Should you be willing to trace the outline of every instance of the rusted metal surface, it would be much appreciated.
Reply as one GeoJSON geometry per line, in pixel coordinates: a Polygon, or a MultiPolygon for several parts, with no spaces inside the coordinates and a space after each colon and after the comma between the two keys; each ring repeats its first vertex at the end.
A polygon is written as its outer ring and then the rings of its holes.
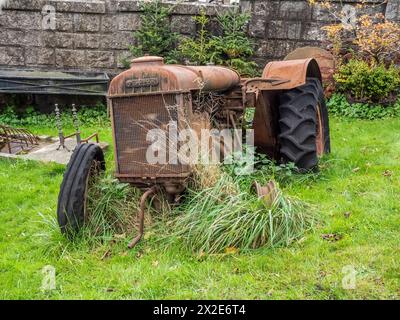
{"type": "Polygon", "coordinates": [[[146,154],[152,142],[148,139],[151,129],[162,130],[167,138],[167,144],[161,147],[169,159],[177,156],[168,148],[170,124],[171,121],[176,121],[178,125],[177,129],[187,128],[189,124],[188,121],[188,112],[190,112],[191,97],[189,93],[166,93],[156,94],[142,94],[131,96],[119,97],[111,99],[111,116],[113,120],[113,133],[115,146],[117,177],[134,178],[144,180],[158,177],[185,176],[189,175],[190,169],[188,165],[174,164],[149,164],[146,154]]]}
{"type": "Polygon", "coordinates": [[[318,64],[315,59],[310,58],[308,59],[303,59],[284,61],[276,61],[268,63],[263,71],[262,78],[251,79],[246,82],[244,86],[249,92],[260,90],[289,90],[305,84],[307,77],[314,77],[321,80],[321,74],[319,70],[318,64]]]}
{"type": "Polygon", "coordinates": [[[172,65],[165,65],[163,59],[159,57],[148,56],[132,60],[131,68],[123,72],[112,80],[109,90],[109,96],[131,93],[139,93],[181,90],[188,91],[192,90],[215,91],[225,91],[240,83],[240,76],[234,71],[224,67],[216,66],[194,66],[172,65]]]}
{"type": "MultiPolygon", "coordinates": [[[[240,77],[236,72],[224,67],[214,66],[199,66],[165,65],[161,57],[147,56],[132,60],[131,68],[114,78],[111,83],[108,96],[113,130],[113,135],[115,146],[116,176],[122,181],[133,183],[140,186],[150,186],[157,183],[162,183],[169,192],[180,192],[185,179],[191,174],[191,167],[180,163],[174,164],[170,161],[166,164],[149,164],[146,154],[152,142],[147,139],[149,131],[153,129],[159,129],[166,133],[167,141],[171,142],[168,136],[170,121],[176,121],[179,131],[190,127],[193,116],[193,108],[198,112],[206,112],[211,115],[216,111],[221,110],[224,102],[224,94],[220,98],[217,93],[226,91],[238,86],[240,82],[240,77]]],[[[176,157],[166,145],[167,158],[176,157]]]]}
{"type": "Polygon", "coordinates": [[[334,83],[333,76],[336,66],[334,56],[329,51],[316,47],[301,47],[303,48],[298,48],[287,55],[284,60],[292,60],[299,59],[314,58],[317,62],[321,71],[322,79],[325,89],[325,95],[330,95],[334,88],[333,87],[334,83]]]}
{"type": "Polygon", "coordinates": [[[139,210],[137,217],[138,221],[139,228],[138,226],[138,235],[129,243],[128,248],[131,249],[136,246],[143,236],[144,232],[144,220],[145,210],[146,200],[147,200],[149,196],[154,195],[157,191],[158,190],[157,186],[154,186],[150,188],[150,189],[143,193],[142,198],[141,196],[139,210]]]}
{"type": "Polygon", "coordinates": [[[0,125],[0,152],[7,152],[10,154],[17,154],[21,152],[29,151],[31,149],[36,145],[38,145],[38,138],[28,130],[20,128],[13,128],[8,126],[0,125]]]}
{"type": "MultiPolygon", "coordinates": [[[[148,132],[155,128],[167,133],[170,121],[177,121],[179,130],[192,127],[197,130],[212,123],[219,129],[240,127],[246,107],[256,107],[253,123],[255,145],[259,151],[275,159],[279,158],[278,126],[279,110],[279,94],[284,90],[288,90],[305,84],[308,77],[322,78],[317,61],[312,58],[267,63],[261,78],[243,79],[234,71],[221,66],[199,66],[165,65],[162,57],[146,56],[132,60],[131,68],[115,77],[110,84],[108,99],[112,122],[116,170],[115,176],[121,181],[131,183],[144,189],[160,184],[169,194],[177,194],[185,188],[185,181],[192,171],[191,165],[174,164],[169,161],[165,164],[149,163],[145,155],[152,143],[148,138],[148,132]],[[203,123],[196,117],[203,114],[209,123],[203,123]]],[[[169,148],[166,153],[169,160],[169,148]]]]}
{"type": "Polygon", "coordinates": [[[278,157],[279,151],[277,135],[278,129],[278,110],[279,98],[275,91],[264,91],[258,95],[258,99],[256,100],[255,113],[252,126],[254,130],[254,142],[258,152],[268,155],[271,159],[277,159],[278,157]]]}
{"type": "Polygon", "coordinates": [[[276,199],[279,194],[279,189],[276,184],[275,181],[271,180],[264,186],[260,185],[257,181],[254,181],[252,185],[252,189],[256,192],[258,197],[264,201],[266,205],[271,206],[273,205],[276,200],[276,199]]]}

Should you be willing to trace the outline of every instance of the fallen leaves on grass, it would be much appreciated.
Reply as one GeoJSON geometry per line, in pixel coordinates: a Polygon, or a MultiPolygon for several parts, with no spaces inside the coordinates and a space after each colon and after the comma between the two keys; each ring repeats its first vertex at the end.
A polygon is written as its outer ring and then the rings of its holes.
{"type": "Polygon", "coordinates": [[[393,172],[389,170],[385,170],[383,173],[383,176],[388,177],[392,176],[393,174],[393,172]]]}
{"type": "Polygon", "coordinates": [[[331,242],[335,242],[340,240],[344,237],[342,235],[333,233],[329,233],[331,234],[322,234],[321,236],[323,240],[326,240],[331,242]]]}

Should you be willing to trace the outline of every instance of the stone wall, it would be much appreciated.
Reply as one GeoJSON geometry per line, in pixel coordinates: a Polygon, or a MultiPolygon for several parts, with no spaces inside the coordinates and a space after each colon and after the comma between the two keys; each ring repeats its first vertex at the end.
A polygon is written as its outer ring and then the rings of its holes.
{"type": "MultiPolygon", "coordinates": [[[[329,10],[323,8],[319,5],[311,6],[304,0],[241,0],[241,5],[242,9],[251,11],[252,17],[248,32],[256,40],[256,60],[261,65],[265,64],[265,60],[281,59],[291,51],[298,47],[307,46],[324,46],[325,33],[321,28],[326,25],[332,23],[337,22],[335,18],[329,10]]],[[[342,8],[341,5],[350,5],[356,7],[356,11],[357,15],[381,13],[385,15],[388,19],[400,21],[400,0],[389,0],[385,3],[381,0],[367,0],[365,9],[360,9],[355,6],[362,1],[356,0],[335,0],[333,4],[333,8],[342,8]]]]}
{"type": "MultiPolygon", "coordinates": [[[[0,67],[19,68],[99,70],[114,73],[122,68],[120,60],[128,54],[128,45],[133,43],[132,32],[140,27],[139,9],[136,1],[124,0],[10,0],[8,5],[0,14],[0,67]],[[55,29],[43,30],[43,23],[49,15],[47,4],[55,8],[55,29]]],[[[298,47],[308,45],[320,45],[324,39],[324,33],[320,28],[334,20],[327,11],[318,6],[311,8],[305,0],[241,0],[241,8],[252,12],[252,18],[247,31],[256,40],[256,61],[263,65],[269,60],[282,58],[290,51],[298,47]]],[[[191,17],[199,13],[199,2],[178,4],[171,19],[175,24],[175,30],[183,34],[194,34],[197,28],[191,17]]],[[[378,5],[383,0],[370,0],[366,12],[370,14],[378,12],[384,13],[389,19],[400,20],[400,0],[389,0],[388,4],[378,5]]],[[[214,16],[217,12],[231,7],[227,6],[207,4],[206,9],[208,14],[214,16]]],[[[347,4],[356,5],[359,0],[343,0],[347,4]]]]}
{"type": "MultiPolygon", "coordinates": [[[[129,54],[128,46],[134,42],[132,33],[140,27],[139,7],[137,1],[95,0],[14,0],[10,0],[9,4],[0,15],[0,66],[13,68],[22,67],[31,67],[37,69],[58,69],[99,70],[111,73],[119,72],[122,67],[121,59],[129,54]],[[44,29],[43,24],[48,22],[46,17],[50,17],[47,5],[52,6],[55,10],[55,29],[44,29]]],[[[192,18],[194,15],[198,14],[201,3],[183,3],[177,5],[171,18],[176,32],[193,35],[196,31],[196,26],[192,18]]],[[[211,16],[215,16],[217,11],[229,9],[230,5],[206,5],[206,12],[211,16]]]]}

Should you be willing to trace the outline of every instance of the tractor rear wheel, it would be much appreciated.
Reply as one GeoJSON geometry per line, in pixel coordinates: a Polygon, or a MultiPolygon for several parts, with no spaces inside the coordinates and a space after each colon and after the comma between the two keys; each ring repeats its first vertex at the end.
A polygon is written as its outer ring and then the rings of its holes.
{"type": "Polygon", "coordinates": [[[279,136],[280,152],[282,159],[286,162],[293,162],[300,170],[307,170],[316,168],[318,164],[318,158],[324,154],[330,152],[330,138],[328,113],[326,105],[322,86],[319,80],[315,78],[308,78],[306,84],[300,87],[292,89],[281,94],[280,98],[279,115],[279,124],[280,132],[279,136]]]}
{"type": "Polygon", "coordinates": [[[86,218],[86,207],[89,188],[95,183],[101,172],[105,170],[105,164],[103,151],[98,145],[89,143],[80,145],[74,151],[68,164],[60,189],[58,200],[57,212],[58,222],[62,233],[72,235],[82,227],[86,218]]]}

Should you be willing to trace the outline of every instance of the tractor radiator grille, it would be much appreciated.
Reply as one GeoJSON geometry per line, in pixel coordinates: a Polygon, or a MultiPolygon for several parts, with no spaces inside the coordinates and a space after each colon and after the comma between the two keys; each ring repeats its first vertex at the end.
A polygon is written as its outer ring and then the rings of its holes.
{"type": "MultiPolygon", "coordinates": [[[[117,174],[127,177],[142,178],[181,177],[191,171],[189,165],[173,164],[150,164],[146,158],[146,152],[153,141],[147,141],[148,132],[152,129],[161,129],[167,133],[169,121],[176,121],[178,128],[185,127],[187,114],[190,110],[191,106],[190,93],[169,93],[165,94],[154,94],[131,96],[123,96],[111,98],[112,104],[112,114],[113,120],[117,167],[117,174]]],[[[167,148],[166,146],[167,162],[169,158],[168,147],[168,134],[167,137],[167,148]]]]}

